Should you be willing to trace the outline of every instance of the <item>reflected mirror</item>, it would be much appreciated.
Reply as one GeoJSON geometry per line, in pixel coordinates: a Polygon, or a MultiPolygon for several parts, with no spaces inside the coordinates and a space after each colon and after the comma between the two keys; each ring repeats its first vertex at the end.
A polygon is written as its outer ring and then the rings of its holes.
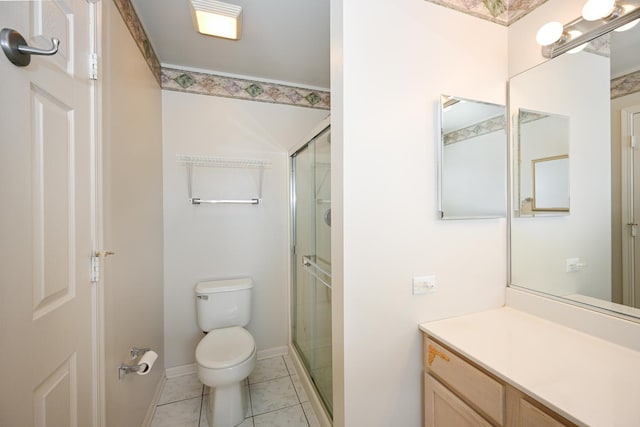
{"type": "Polygon", "coordinates": [[[569,117],[563,115],[520,109],[517,117],[518,143],[514,150],[515,159],[514,172],[518,178],[518,184],[516,188],[516,198],[519,202],[514,212],[517,216],[529,216],[547,214],[569,213],[569,117]]]}
{"type": "Polygon", "coordinates": [[[635,237],[640,219],[640,162],[631,147],[632,135],[640,135],[640,30],[639,24],[626,32],[611,32],[589,43],[585,50],[573,54],[565,53],[511,79],[509,89],[509,112],[513,130],[512,139],[511,254],[511,284],[599,310],[640,318],[640,250],[640,237],[635,237]],[[530,139],[546,142],[553,136],[558,140],[568,140],[565,149],[528,154],[530,139]],[[536,121],[524,122],[523,113],[542,112],[547,118],[537,120],[542,129],[532,130],[536,121]],[[550,211],[557,208],[571,210],[562,215],[550,211]]]}
{"type": "Polygon", "coordinates": [[[441,124],[439,163],[439,211],[441,219],[471,219],[504,217],[506,213],[506,177],[507,141],[505,125],[505,106],[451,96],[443,95],[440,102],[441,124]]]}

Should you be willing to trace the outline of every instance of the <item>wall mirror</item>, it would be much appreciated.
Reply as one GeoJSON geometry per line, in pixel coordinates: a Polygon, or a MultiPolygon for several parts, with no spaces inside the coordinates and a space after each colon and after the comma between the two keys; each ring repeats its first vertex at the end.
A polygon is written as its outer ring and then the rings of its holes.
{"type": "Polygon", "coordinates": [[[441,95],[440,114],[439,175],[439,214],[442,219],[468,219],[504,217],[506,213],[507,139],[505,126],[506,120],[506,110],[505,106],[445,95],[441,95]]]}
{"type": "Polygon", "coordinates": [[[514,163],[513,170],[517,178],[517,184],[515,197],[518,202],[513,213],[518,216],[528,216],[569,213],[569,116],[529,110],[520,108],[517,116],[518,142],[514,150],[514,163]]]}
{"type": "Polygon", "coordinates": [[[509,85],[509,113],[512,126],[510,251],[511,285],[594,309],[638,320],[640,315],[640,237],[635,237],[640,217],[640,189],[640,173],[640,161],[634,159],[630,135],[640,135],[640,24],[627,31],[608,33],[591,42],[581,52],[564,54],[511,78],[509,85]],[[529,139],[549,140],[568,141],[555,151],[529,154],[529,139]],[[541,184],[545,186],[557,185],[557,192],[541,203],[538,191],[541,184]],[[528,113],[546,116],[527,122],[524,118],[528,113]],[[548,121],[543,129],[531,130],[544,120],[548,121]],[[551,210],[559,207],[566,210],[555,213],[551,210]],[[547,182],[539,181],[541,172],[547,182]]]}

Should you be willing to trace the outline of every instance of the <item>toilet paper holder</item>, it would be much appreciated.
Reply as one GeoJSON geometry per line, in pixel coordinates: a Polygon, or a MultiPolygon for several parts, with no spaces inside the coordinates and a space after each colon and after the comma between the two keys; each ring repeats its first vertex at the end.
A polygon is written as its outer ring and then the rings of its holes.
{"type": "Polygon", "coordinates": [[[118,369],[118,377],[121,381],[128,373],[136,373],[140,375],[145,375],[152,367],[154,362],[158,355],[149,348],[140,348],[134,347],[129,350],[132,361],[137,359],[137,363],[133,364],[129,364],[121,363],[118,369]],[[153,354],[151,358],[144,357],[147,352],[149,352],[153,354]]]}

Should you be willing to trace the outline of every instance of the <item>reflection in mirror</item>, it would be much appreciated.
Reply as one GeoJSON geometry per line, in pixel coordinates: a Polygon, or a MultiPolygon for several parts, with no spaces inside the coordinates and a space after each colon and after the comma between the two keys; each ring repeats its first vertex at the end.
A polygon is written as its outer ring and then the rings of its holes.
{"type": "Polygon", "coordinates": [[[518,116],[518,145],[514,149],[515,158],[514,173],[518,175],[517,198],[519,202],[515,207],[514,214],[520,216],[529,216],[554,213],[567,213],[569,209],[569,116],[537,112],[520,108],[518,116]]]}
{"type": "Polygon", "coordinates": [[[536,159],[532,160],[533,172],[533,192],[532,211],[537,212],[560,211],[569,211],[569,162],[568,155],[562,155],[548,158],[536,159]]]}
{"type": "Polygon", "coordinates": [[[507,142],[505,124],[505,106],[444,95],[441,98],[441,131],[439,169],[439,209],[441,219],[464,219],[504,217],[506,213],[506,158],[507,142]]]}
{"type": "MultiPolygon", "coordinates": [[[[640,238],[634,237],[640,218],[640,161],[631,147],[632,135],[640,135],[640,29],[639,25],[623,33],[612,32],[595,40],[579,53],[562,55],[512,78],[510,82],[509,109],[513,126],[511,251],[511,284],[599,310],[640,318],[640,288],[640,238]],[[520,123],[516,113],[521,109],[544,111],[564,118],[568,131],[559,131],[569,140],[567,153],[540,154],[538,159],[567,154],[570,165],[567,172],[570,182],[570,215],[539,215],[534,211],[533,197],[524,192],[530,187],[524,181],[528,173],[523,170],[527,164],[517,161],[522,144],[517,135],[527,134],[527,124],[520,123]],[[531,210],[526,216],[522,201],[531,197],[531,210]]],[[[536,181],[539,174],[540,162],[536,162],[536,181]]]]}

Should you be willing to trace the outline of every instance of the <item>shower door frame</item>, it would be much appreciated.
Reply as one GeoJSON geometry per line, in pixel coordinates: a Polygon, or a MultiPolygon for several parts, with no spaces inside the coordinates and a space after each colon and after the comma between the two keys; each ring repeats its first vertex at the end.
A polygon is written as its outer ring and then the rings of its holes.
{"type": "Polygon", "coordinates": [[[307,392],[311,391],[309,399],[315,409],[319,419],[323,425],[331,425],[331,413],[317,388],[317,386],[308,368],[304,362],[304,356],[294,341],[294,321],[296,302],[293,300],[295,296],[294,289],[295,283],[293,282],[297,279],[296,250],[296,186],[295,175],[296,171],[295,162],[295,158],[297,154],[308,148],[313,141],[324,133],[330,130],[330,117],[327,117],[299,144],[293,147],[288,154],[289,159],[290,209],[290,264],[289,273],[290,277],[289,296],[290,307],[289,314],[289,346],[291,357],[299,372],[303,373],[301,380],[307,387],[307,392]]]}

